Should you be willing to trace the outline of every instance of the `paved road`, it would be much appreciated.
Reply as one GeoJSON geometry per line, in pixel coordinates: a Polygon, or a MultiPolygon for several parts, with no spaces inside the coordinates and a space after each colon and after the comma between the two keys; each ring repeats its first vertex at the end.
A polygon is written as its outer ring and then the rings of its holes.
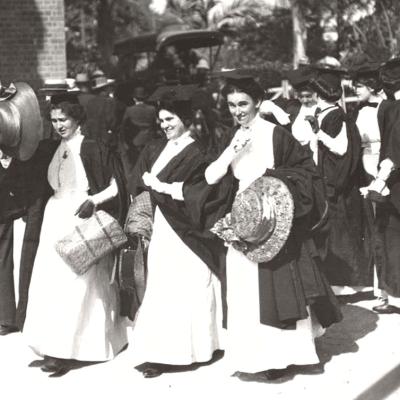
{"type": "Polygon", "coordinates": [[[400,315],[392,315],[378,316],[371,311],[374,301],[369,300],[343,306],[344,319],[341,323],[331,327],[317,343],[319,354],[325,365],[325,373],[317,375],[309,375],[299,374],[274,383],[267,383],[260,380],[246,381],[226,375],[223,357],[212,364],[188,371],[166,374],[154,379],[145,379],[134,369],[130,359],[129,348],[112,362],[94,365],[73,371],[61,378],[49,378],[39,370],[27,367],[28,363],[35,357],[23,341],[23,335],[19,333],[0,338],[0,386],[1,400],[6,399],[5,394],[11,395],[13,399],[23,399],[28,395],[34,399],[114,399],[118,397],[125,399],[224,399],[232,396],[236,399],[252,400],[254,399],[339,400],[355,399],[359,400],[400,399],[400,348],[399,344],[400,330],[400,315]]]}

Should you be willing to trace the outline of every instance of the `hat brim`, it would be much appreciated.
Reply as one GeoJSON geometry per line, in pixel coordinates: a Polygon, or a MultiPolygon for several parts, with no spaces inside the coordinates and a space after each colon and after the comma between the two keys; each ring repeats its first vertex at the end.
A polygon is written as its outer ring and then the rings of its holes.
{"type": "Polygon", "coordinates": [[[40,141],[43,136],[43,127],[39,104],[36,96],[32,88],[26,82],[16,82],[15,85],[17,91],[14,96],[7,100],[14,104],[20,115],[20,138],[19,142],[16,146],[4,148],[4,150],[8,155],[23,161],[30,159],[36,150],[40,141]]]}
{"type": "Polygon", "coordinates": [[[285,183],[277,178],[269,176],[264,176],[259,178],[255,181],[244,191],[238,194],[235,201],[240,201],[240,197],[245,195],[246,190],[251,190],[267,195],[275,200],[275,224],[274,229],[271,234],[266,240],[256,245],[247,243],[247,249],[244,251],[242,246],[236,242],[233,242],[233,247],[238,250],[243,252],[247,258],[256,263],[264,263],[273,259],[280,251],[285,244],[290,234],[292,226],[294,213],[294,203],[292,195],[285,183]]]}
{"type": "Polygon", "coordinates": [[[106,82],[102,83],[98,85],[93,86],[92,89],[93,90],[95,90],[110,86],[114,84],[115,82],[115,80],[113,79],[111,79],[106,82]]]}

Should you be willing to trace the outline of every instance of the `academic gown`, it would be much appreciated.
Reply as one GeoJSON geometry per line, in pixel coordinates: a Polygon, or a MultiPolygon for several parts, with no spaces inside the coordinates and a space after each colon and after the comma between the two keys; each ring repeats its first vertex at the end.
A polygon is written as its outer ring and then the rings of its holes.
{"type": "Polygon", "coordinates": [[[204,362],[210,360],[214,351],[222,348],[222,310],[221,291],[219,279],[219,255],[223,252],[216,247],[222,247],[222,243],[212,240],[211,232],[205,230],[200,220],[196,221],[191,211],[191,198],[187,196],[187,191],[183,188],[183,201],[173,199],[170,195],[159,193],[145,186],[142,177],[145,172],[152,172],[164,183],[182,182],[186,184],[203,176],[205,167],[204,156],[198,144],[190,137],[176,139],[177,153],[174,152],[174,144],[162,139],[154,141],[145,148],[129,180],[131,192],[134,196],[145,190],[149,191],[154,209],[153,230],[149,246],[147,260],[147,282],[143,301],[137,314],[132,335],[132,352],[134,363],[152,362],[179,365],[188,365],[195,362],[204,362]]]}
{"type": "Polygon", "coordinates": [[[390,295],[396,297],[400,297],[400,270],[399,266],[400,252],[400,173],[398,167],[400,164],[400,143],[398,129],[400,122],[400,100],[393,101],[384,100],[381,105],[381,109],[378,115],[378,120],[382,136],[382,141],[380,157],[380,161],[389,158],[397,167],[391,174],[387,182],[390,193],[387,203],[376,203],[376,230],[375,257],[378,273],[379,287],[384,290],[390,295]]]}
{"type": "Polygon", "coordinates": [[[293,195],[295,206],[295,214],[292,231],[285,245],[275,258],[268,262],[257,264],[249,260],[241,253],[232,247],[228,248],[226,268],[227,284],[227,304],[228,308],[227,329],[228,333],[226,356],[232,369],[252,373],[272,368],[283,368],[290,364],[312,364],[318,362],[313,341],[314,333],[313,321],[317,321],[316,325],[325,327],[341,319],[338,306],[326,280],[319,270],[318,263],[318,254],[313,243],[310,231],[314,201],[313,185],[316,171],[309,153],[286,130],[257,117],[250,134],[255,143],[247,148],[238,156],[239,160],[233,162],[226,176],[221,181],[230,180],[235,189],[225,199],[225,210],[230,211],[239,183],[239,190],[243,190],[255,179],[263,175],[274,176],[284,181],[293,195]],[[282,354],[282,348],[290,349],[288,353],[282,354]]]}
{"type": "Polygon", "coordinates": [[[325,191],[329,206],[329,225],[326,255],[323,260],[323,269],[331,285],[346,286],[372,286],[373,278],[373,273],[368,250],[370,246],[367,238],[368,226],[363,207],[363,200],[359,192],[360,178],[362,174],[361,155],[361,140],[354,122],[346,118],[344,111],[337,107],[327,113],[320,124],[321,129],[328,135],[333,138],[337,137],[344,123],[346,124],[348,145],[346,153],[341,156],[335,154],[320,141],[318,151],[318,168],[324,180],[325,191]]]}

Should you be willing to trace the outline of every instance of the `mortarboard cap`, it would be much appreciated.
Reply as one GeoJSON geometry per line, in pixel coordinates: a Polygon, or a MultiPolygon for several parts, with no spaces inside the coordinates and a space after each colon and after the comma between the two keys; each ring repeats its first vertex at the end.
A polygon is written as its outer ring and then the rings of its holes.
{"type": "Polygon", "coordinates": [[[226,79],[227,83],[234,83],[238,81],[254,81],[258,76],[257,72],[255,71],[250,70],[246,69],[235,69],[231,70],[227,70],[215,72],[213,75],[217,77],[220,77],[226,79]]]}
{"type": "Polygon", "coordinates": [[[303,65],[296,69],[287,72],[286,77],[289,81],[292,86],[297,90],[308,87],[310,81],[315,75],[315,68],[309,65],[303,65]]]}
{"type": "Polygon", "coordinates": [[[199,86],[196,84],[190,84],[186,85],[171,85],[161,86],[156,89],[148,99],[148,101],[156,103],[166,98],[170,101],[177,102],[184,102],[191,101],[194,94],[199,90],[199,86]]]}
{"type": "Polygon", "coordinates": [[[382,65],[380,71],[380,77],[384,85],[396,91],[400,89],[400,57],[396,57],[389,60],[382,65]]]}
{"type": "Polygon", "coordinates": [[[203,91],[199,87],[197,84],[190,84],[188,85],[171,85],[158,87],[148,99],[149,102],[157,103],[159,107],[166,106],[168,110],[172,111],[178,115],[183,120],[190,119],[195,109],[201,108],[199,100],[203,91]]]}

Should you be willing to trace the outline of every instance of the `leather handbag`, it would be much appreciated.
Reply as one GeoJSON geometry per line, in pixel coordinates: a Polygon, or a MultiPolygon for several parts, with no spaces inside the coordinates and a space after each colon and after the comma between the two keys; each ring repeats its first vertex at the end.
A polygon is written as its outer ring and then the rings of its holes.
{"type": "Polygon", "coordinates": [[[127,242],[127,238],[122,228],[116,219],[104,211],[100,210],[95,212],[91,217],[84,220],[81,224],[77,225],[71,233],[56,242],[55,249],[62,259],[79,275],[83,275],[94,265],[105,256],[114,252],[127,242]]]}

